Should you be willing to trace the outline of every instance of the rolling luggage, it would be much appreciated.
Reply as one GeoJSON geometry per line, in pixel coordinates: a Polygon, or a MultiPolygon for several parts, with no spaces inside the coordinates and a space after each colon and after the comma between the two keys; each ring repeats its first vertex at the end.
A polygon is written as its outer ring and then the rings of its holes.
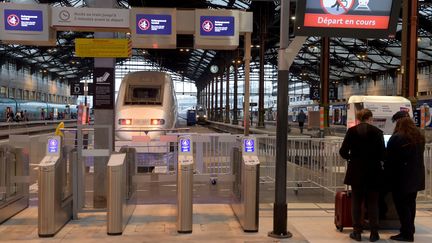
{"type": "Polygon", "coordinates": [[[343,191],[340,191],[336,193],[335,202],[335,216],[334,220],[336,228],[341,232],[342,232],[344,227],[352,227],[351,205],[351,191],[347,190],[343,191]]]}

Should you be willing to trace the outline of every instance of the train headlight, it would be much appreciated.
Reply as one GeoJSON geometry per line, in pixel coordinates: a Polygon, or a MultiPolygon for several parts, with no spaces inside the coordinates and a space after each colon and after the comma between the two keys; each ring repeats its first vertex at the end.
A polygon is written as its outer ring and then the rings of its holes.
{"type": "Polygon", "coordinates": [[[132,119],[119,119],[118,122],[119,125],[132,125],[132,119]]]}
{"type": "Polygon", "coordinates": [[[151,119],[151,125],[163,125],[165,124],[165,120],[163,119],[151,119]]]}

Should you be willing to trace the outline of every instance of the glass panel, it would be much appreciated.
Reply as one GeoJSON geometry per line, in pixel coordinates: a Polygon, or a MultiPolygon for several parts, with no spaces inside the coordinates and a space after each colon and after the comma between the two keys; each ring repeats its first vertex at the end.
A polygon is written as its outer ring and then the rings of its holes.
{"type": "Polygon", "coordinates": [[[127,95],[125,102],[127,104],[162,104],[161,89],[161,87],[152,87],[134,86],[130,86],[129,89],[129,95],[127,95]]]}

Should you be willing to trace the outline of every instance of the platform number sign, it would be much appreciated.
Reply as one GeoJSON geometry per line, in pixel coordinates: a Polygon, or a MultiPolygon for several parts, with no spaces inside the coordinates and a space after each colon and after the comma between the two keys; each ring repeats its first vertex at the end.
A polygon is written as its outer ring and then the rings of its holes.
{"type": "Polygon", "coordinates": [[[60,142],[56,139],[49,139],[48,142],[48,152],[51,153],[58,153],[59,143],[60,142]]]}
{"type": "Polygon", "coordinates": [[[256,151],[255,150],[255,143],[254,139],[244,139],[244,152],[248,153],[256,151]]]}
{"type": "Polygon", "coordinates": [[[180,139],[180,145],[181,143],[180,149],[181,147],[181,152],[191,152],[191,143],[190,139],[180,139]]]}

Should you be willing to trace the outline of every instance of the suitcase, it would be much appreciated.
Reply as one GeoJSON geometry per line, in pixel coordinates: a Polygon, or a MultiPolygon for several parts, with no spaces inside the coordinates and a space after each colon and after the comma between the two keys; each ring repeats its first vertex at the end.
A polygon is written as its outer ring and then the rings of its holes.
{"type": "Polygon", "coordinates": [[[337,229],[341,232],[342,232],[344,227],[352,227],[351,203],[351,193],[348,189],[344,191],[340,191],[336,193],[335,202],[335,215],[334,222],[337,229]]]}

